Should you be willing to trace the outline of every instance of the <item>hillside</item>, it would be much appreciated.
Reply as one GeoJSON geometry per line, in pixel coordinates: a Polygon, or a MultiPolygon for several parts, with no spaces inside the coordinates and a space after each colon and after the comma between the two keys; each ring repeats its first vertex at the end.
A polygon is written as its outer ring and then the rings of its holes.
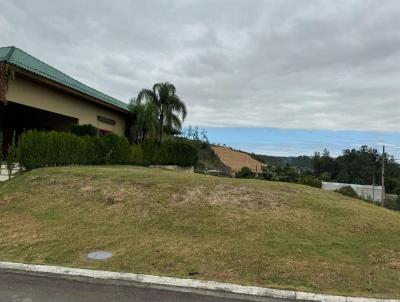
{"type": "Polygon", "coordinates": [[[260,286],[339,294],[390,297],[400,297],[400,214],[334,193],[296,184],[216,177],[146,168],[121,166],[99,167],[44,168],[24,173],[11,181],[0,184],[0,259],[32,263],[45,263],[69,266],[213,280],[260,286]],[[110,250],[115,254],[110,260],[103,262],[88,261],[85,254],[96,249],[110,250]]]}
{"type": "Polygon", "coordinates": [[[261,172],[262,163],[257,160],[253,158],[248,154],[240,151],[236,151],[226,147],[212,146],[212,148],[217,156],[221,159],[220,160],[234,172],[239,171],[242,167],[246,167],[250,168],[254,172],[261,172]]]}
{"type": "Polygon", "coordinates": [[[210,171],[218,171],[219,175],[227,176],[231,176],[231,169],[225,165],[215,153],[212,147],[209,143],[199,141],[189,140],[189,141],[198,151],[198,162],[195,168],[197,172],[206,174],[210,171]]]}

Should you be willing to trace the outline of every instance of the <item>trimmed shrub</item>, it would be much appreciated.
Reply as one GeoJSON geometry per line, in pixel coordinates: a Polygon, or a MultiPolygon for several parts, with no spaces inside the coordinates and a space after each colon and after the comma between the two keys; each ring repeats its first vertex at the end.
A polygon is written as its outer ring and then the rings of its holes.
{"type": "Polygon", "coordinates": [[[71,133],[76,135],[79,136],[97,136],[98,132],[98,129],[94,126],[90,124],[84,124],[82,125],[74,125],[71,130],[71,133]]]}
{"type": "Polygon", "coordinates": [[[190,144],[186,142],[180,141],[166,141],[160,145],[155,142],[146,142],[139,145],[133,145],[131,150],[132,154],[132,163],[140,165],[170,165],[187,166],[195,166],[197,162],[198,156],[197,149],[190,144]]]}
{"type": "Polygon", "coordinates": [[[335,190],[335,192],[337,192],[349,197],[356,198],[360,198],[359,196],[351,186],[345,186],[339,189],[335,190]]]}
{"type": "Polygon", "coordinates": [[[126,138],[112,133],[100,137],[96,137],[96,141],[98,149],[100,152],[100,157],[103,161],[99,164],[128,164],[132,163],[131,150],[131,146],[126,138]]]}
{"type": "Polygon", "coordinates": [[[32,169],[47,166],[56,166],[76,164],[80,164],[83,160],[83,150],[80,149],[82,143],[80,138],[74,135],[65,133],[55,132],[28,131],[28,132],[22,134],[20,138],[18,147],[19,151],[20,161],[26,169],[32,169]]]}
{"type": "Polygon", "coordinates": [[[131,150],[130,145],[126,138],[113,134],[100,137],[93,137],[87,136],[79,137],[73,134],[58,132],[43,132],[31,130],[22,134],[18,146],[18,151],[21,163],[27,169],[31,169],[48,166],[62,166],[92,164],[94,165],[105,164],[127,164],[131,162],[131,150]]]}
{"type": "Polygon", "coordinates": [[[126,138],[113,134],[98,137],[88,136],[78,136],[69,133],[55,132],[44,132],[31,130],[22,134],[19,141],[18,150],[18,154],[22,165],[27,169],[34,169],[39,167],[54,166],[87,165],[119,164],[156,165],[167,165],[194,166],[197,161],[197,149],[185,142],[175,141],[168,141],[160,145],[154,143],[148,142],[141,145],[135,145],[131,146],[126,138]]]}

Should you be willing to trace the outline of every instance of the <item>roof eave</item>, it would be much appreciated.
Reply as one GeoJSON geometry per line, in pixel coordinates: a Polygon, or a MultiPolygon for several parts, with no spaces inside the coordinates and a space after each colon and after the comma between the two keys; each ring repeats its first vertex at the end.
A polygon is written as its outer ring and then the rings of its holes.
{"type": "Polygon", "coordinates": [[[82,98],[105,107],[111,108],[115,110],[123,113],[129,115],[130,113],[129,109],[124,109],[120,107],[104,101],[82,92],[45,77],[27,70],[8,62],[4,60],[0,62],[3,62],[12,66],[13,70],[22,75],[30,79],[41,83],[42,84],[49,86],[53,88],[59,89],[70,94],[76,95],[82,98]]]}

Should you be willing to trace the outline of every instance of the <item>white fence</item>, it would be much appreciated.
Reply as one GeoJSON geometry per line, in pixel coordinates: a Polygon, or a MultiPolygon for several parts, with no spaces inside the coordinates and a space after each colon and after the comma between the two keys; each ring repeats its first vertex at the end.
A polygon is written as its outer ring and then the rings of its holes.
{"type": "Polygon", "coordinates": [[[381,203],[381,200],[382,186],[365,185],[349,184],[344,183],[328,182],[322,182],[322,189],[330,191],[334,191],[346,186],[348,186],[352,187],[357,194],[361,197],[375,201],[381,203]]]}

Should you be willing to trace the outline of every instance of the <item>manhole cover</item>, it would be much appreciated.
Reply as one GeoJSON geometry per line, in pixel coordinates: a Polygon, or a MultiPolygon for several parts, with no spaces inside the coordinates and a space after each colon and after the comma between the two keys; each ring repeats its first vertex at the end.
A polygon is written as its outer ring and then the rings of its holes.
{"type": "Polygon", "coordinates": [[[108,251],[95,251],[88,254],[87,257],[88,258],[92,260],[106,260],[112,256],[112,253],[108,251]]]}

